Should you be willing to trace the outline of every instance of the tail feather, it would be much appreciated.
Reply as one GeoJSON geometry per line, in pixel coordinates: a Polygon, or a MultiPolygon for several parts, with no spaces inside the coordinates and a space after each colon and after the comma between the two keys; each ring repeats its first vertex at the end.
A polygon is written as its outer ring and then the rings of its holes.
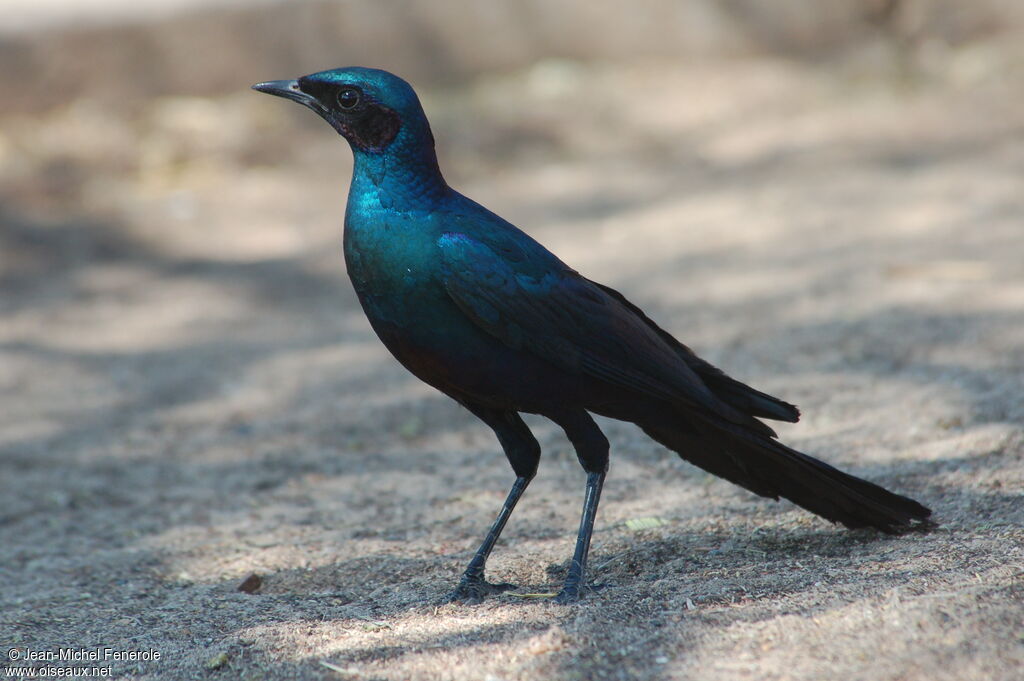
{"type": "Polygon", "coordinates": [[[675,424],[639,424],[648,435],[678,453],[683,459],[760,495],[776,499],[782,497],[828,520],[853,528],[871,527],[893,535],[929,527],[931,510],[912,499],[889,491],[878,485],[845,473],[819,460],[785,446],[774,440],[744,432],[727,424],[713,423],[690,430],[675,424]]]}
{"type": "Polygon", "coordinates": [[[796,423],[799,419],[800,413],[797,407],[780,399],[757,390],[732,378],[714,366],[694,355],[689,360],[691,366],[713,393],[729,405],[753,416],[763,418],[796,423]]]}
{"type": "Polygon", "coordinates": [[[661,337],[688,365],[717,397],[730,406],[752,416],[789,422],[797,422],[800,415],[799,409],[791,404],[755,389],[732,378],[716,367],[698,356],[689,348],[659,326],[639,308],[614,289],[596,282],[590,281],[596,286],[615,299],[639,318],[661,337]]]}

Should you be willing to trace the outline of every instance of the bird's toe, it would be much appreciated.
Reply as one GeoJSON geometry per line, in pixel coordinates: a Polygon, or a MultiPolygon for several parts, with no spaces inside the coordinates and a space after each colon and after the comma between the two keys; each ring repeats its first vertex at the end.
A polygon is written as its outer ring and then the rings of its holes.
{"type": "Polygon", "coordinates": [[[606,583],[598,584],[591,583],[586,585],[566,584],[558,594],[552,599],[555,604],[565,605],[575,603],[583,599],[587,593],[596,592],[606,588],[610,585],[606,583]]]}
{"type": "Polygon", "coordinates": [[[481,603],[487,596],[500,593],[517,588],[515,584],[505,583],[494,584],[481,580],[471,580],[463,579],[457,587],[445,597],[444,603],[460,603],[471,605],[481,603]]]}
{"type": "Polygon", "coordinates": [[[560,605],[566,605],[578,602],[583,597],[579,588],[564,588],[554,597],[553,602],[560,605]]]}

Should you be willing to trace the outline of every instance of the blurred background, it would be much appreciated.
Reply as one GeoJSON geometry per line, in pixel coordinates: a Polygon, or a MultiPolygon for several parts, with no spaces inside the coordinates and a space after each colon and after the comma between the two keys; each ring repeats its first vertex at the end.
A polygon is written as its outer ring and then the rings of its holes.
{"type": "MultiPolygon", "coordinates": [[[[188,648],[177,624],[147,620],[148,599],[167,597],[177,620],[212,642],[266,617],[244,633],[267,660],[291,660],[271,678],[310,678],[309,658],[288,637],[293,618],[321,619],[319,607],[301,599],[266,610],[234,601],[234,583],[254,570],[269,576],[266,591],[293,595],[368,583],[387,618],[450,579],[499,501],[508,474],[488,431],[404,372],[372,337],[345,276],[340,232],[352,158],[344,142],[308,110],[249,91],[250,84],[351,64],[387,68],[413,82],[425,104],[448,182],[532,234],[586,275],[618,288],[694,349],[738,377],[805,407],[802,424],[781,429],[790,442],[926,500],[965,543],[910,544],[903,581],[945,579],[955,612],[950,654],[917,648],[906,627],[869,622],[818,629],[824,646],[843,630],[871,652],[831,662],[828,674],[876,669],[876,678],[993,678],[958,641],[985,647],[998,669],[1019,646],[1019,598],[998,586],[1021,526],[1020,492],[1024,375],[1024,3],[1014,0],[642,0],[636,2],[401,0],[4,0],[0,30],[0,454],[19,474],[5,477],[3,497],[24,500],[0,511],[11,587],[3,611],[25,623],[20,640],[43,647],[106,620],[98,644],[147,635],[190,675],[222,644],[188,648]],[[990,612],[957,595],[968,582],[998,589],[990,612]],[[890,667],[869,646],[904,645],[908,667],[890,667]],[[376,567],[410,557],[405,581],[387,582],[376,567]],[[75,608],[83,591],[105,593],[105,610],[75,608]],[[202,599],[211,594],[233,611],[213,617],[202,599]],[[370,564],[339,562],[339,551],[375,557],[370,564]]],[[[609,527],[631,515],[662,515],[697,538],[666,553],[677,556],[733,532],[746,543],[752,521],[809,533],[806,515],[693,480],[629,428],[605,423],[620,450],[602,514],[609,527]]],[[[544,583],[543,565],[563,560],[562,530],[576,522],[578,469],[559,432],[532,420],[555,463],[509,534],[513,570],[544,583]]],[[[764,585],[782,611],[801,612],[850,566],[850,548],[803,581],[764,585]]],[[[714,603],[720,581],[663,574],[669,599],[714,603]]],[[[778,667],[823,676],[804,644],[777,647],[778,667]]],[[[709,637],[761,649],[760,633],[711,624],[709,637]]],[[[377,666],[378,676],[413,679],[416,656],[377,666]]],[[[633,536],[609,529],[595,551],[631,550],[633,536]]],[[[788,547],[808,566],[829,550],[812,539],[788,547]]],[[[936,599],[913,611],[924,632],[938,621],[936,599]]],[[[439,658],[455,678],[479,678],[473,666],[439,658]]],[[[859,594],[869,602],[893,603],[882,585],[859,594]]],[[[751,556],[725,551],[723,566],[744,565],[751,556]]],[[[604,627],[572,624],[600,639],[604,627]]]]}
{"type": "MultiPolygon", "coordinates": [[[[6,432],[49,432],[65,398],[74,412],[82,405],[71,394],[30,397],[22,391],[44,390],[39,373],[105,357],[116,364],[122,400],[175,399],[191,367],[168,357],[168,371],[138,376],[132,354],[193,346],[239,359],[224,333],[235,341],[298,342],[294,330],[337,320],[351,300],[338,247],[351,154],[315,116],[249,91],[249,84],[352,63],[387,68],[413,81],[425,102],[449,182],[546,240],[576,265],[646,301],[687,315],[688,339],[699,344],[707,316],[744,302],[767,317],[799,314],[799,305],[852,317],[865,305],[939,304],[966,285],[1020,275],[1022,134],[1024,123],[1024,6],[1011,0],[716,1],[658,0],[598,9],[581,0],[486,3],[391,1],[7,0],[0,26],[0,287],[6,383],[18,396],[6,432]],[[790,306],[765,310],[768,298],[790,306]]],[[[740,336],[749,316],[714,317],[740,336]]],[[[713,332],[707,337],[718,347],[741,341],[713,332]]],[[[203,359],[194,368],[210,381],[203,359]]]]}

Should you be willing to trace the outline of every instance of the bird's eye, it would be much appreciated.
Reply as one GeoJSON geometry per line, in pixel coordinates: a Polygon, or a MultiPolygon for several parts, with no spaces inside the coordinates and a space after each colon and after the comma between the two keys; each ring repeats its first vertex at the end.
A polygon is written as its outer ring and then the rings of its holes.
{"type": "Polygon", "coordinates": [[[360,102],[360,94],[357,89],[349,87],[350,88],[344,88],[339,91],[337,97],[338,104],[340,108],[348,110],[353,108],[360,102]]]}

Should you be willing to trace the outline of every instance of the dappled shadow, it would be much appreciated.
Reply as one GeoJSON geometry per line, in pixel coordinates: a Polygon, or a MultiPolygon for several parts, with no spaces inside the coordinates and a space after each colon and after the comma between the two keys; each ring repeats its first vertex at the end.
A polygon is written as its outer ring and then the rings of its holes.
{"type": "MultiPolygon", "coordinates": [[[[582,493],[580,471],[560,432],[547,424],[537,428],[545,453],[542,468],[495,551],[491,573],[522,587],[475,608],[441,604],[503,500],[512,476],[492,434],[470,414],[406,374],[375,341],[339,264],[326,275],[306,256],[229,260],[178,256],[147,240],[136,224],[71,216],[49,222],[20,213],[16,195],[0,210],[1,310],[15,327],[0,343],[5,366],[0,382],[10,413],[0,449],[6,467],[0,523],[5,613],[21,644],[48,649],[69,630],[97,632],[79,645],[158,646],[175,662],[141,666],[140,675],[195,675],[224,652],[226,672],[283,679],[335,674],[316,665],[325,660],[367,678],[428,678],[424,666],[504,678],[686,678],[685,664],[709,658],[739,631],[757,655],[771,638],[760,629],[881,609],[899,592],[921,608],[936,590],[965,592],[977,583],[1007,595],[999,574],[1021,534],[1018,470],[1023,313],[996,296],[1020,274],[1018,232],[1004,226],[985,239],[957,235],[975,222],[1010,223],[1020,208],[989,197],[961,208],[934,230],[912,221],[895,232],[847,218],[869,194],[881,224],[907,201],[896,181],[936,168],[989,159],[1020,132],[1006,127],[989,135],[961,135],[936,144],[885,145],[844,139],[769,145],[765,152],[731,160],[708,154],[699,128],[668,145],[645,138],[628,147],[644,180],[622,188],[594,174],[584,190],[538,194],[536,185],[496,178],[532,233],[578,245],[589,275],[622,291],[683,340],[743,380],[806,397],[805,423],[785,431],[810,453],[932,506],[943,525],[932,534],[890,538],[832,527],[785,502],[773,503],[709,479],[629,429],[612,426],[613,467],[590,562],[594,579],[608,586],[569,609],[520,595],[556,590],[567,569],[582,493]],[[894,262],[982,258],[992,267],[970,282],[909,281],[887,271],[894,262]],[[652,209],[676,211],[680,240],[691,227],[698,235],[677,249],[663,219],[642,222],[652,209]],[[767,202],[770,222],[746,198],[781,182],[788,188],[767,202]],[[188,315],[162,323],[166,299],[187,294],[188,315]],[[145,333],[106,338],[95,331],[130,319],[145,333]],[[98,288],[96,272],[137,270],[139,277],[98,288]],[[691,221],[689,209],[707,199],[729,209],[691,221]],[[657,517],[661,526],[636,532],[623,521],[631,515],[657,517]],[[255,595],[236,591],[242,578],[255,571],[264,581],[255,595]],[[118,622],[119,641],[95,622],[118,622]],[[617,228],[628,237],[592,245],[617,228]],[[873,180],[846,185],[842,178],[860,173],[873,180]]],[[[558,145],[549,131],[510,130],[482,153],[506,150],[513,140],[558,145]]],[[[537,170],[527,155],[508,154],[524,175],[537,170]]],[[[743,109],[709,126],[742,127],[743,109]]]]}
{"type": "Polygon", "coordinates": [[[259,303],[270,304],[301,303],[305,306],[318,299],[329,299],[340,308],[353,306],[355,297],[350,287],[344,286],[343,265],[339,257],[338,276],[326,276],[312,271],[301,258],[280,258],[255,261],[232,261],[171,256],[134,235],[130,227],[116,222],[77,217],[50,222],[29,218],[8,207],[0,207],[0,246],[8,263],[0,274],[0,284],[5,294],[0,300],[0,310],[13,313],[30,306],[34,312],[44,312],[47,307],[85,296],[87,292],[80,286],[80,276],[89,268],[113,264],[137,266],[158,279],[195,279],[225,286],[240,286],[259,303]]]}
{"type": "MultiPolygon", "coordinates": [[[[187,627],[193,636],[213,636],[203,654],[227,651],[236,663],[265,666],[286,679],[308,674],[310,660],[326,659],[341,666],[410,664],[434,654],[483,649],[498,642],[536,646],[538,666],[550,678],[574,678],[579,667],[616,677],[624,668],[660,679],[659,652],[697,645],[679,634],[693,618],[717,627],[739,615],[748,624],[771,620],[779,615],[770,603],[816,592],[824,575],[839,595],[802,611],[809,618],[843,606],[845,589],[856,587],[860,598],[874,598],[899,584],[940,579],[950,571],[949,559],[939,558],[952,537],[942,529],[933,536],[892,539],[868,532],[850,533],[812,521],[814,529],[788,529],[792,509],[744,494],[743,508],[727,511],[742,522],[742,510],[756,508],[755,517],[732,529],[662,527],[655,538],[606,527],[597,534],[592,576],[609,586],[571,609],[505,596],[478,608],[436,607],[471,554],[471,548],[424,557],[423,537],[460,537],[471,547],[496,508],[478,508],[467,521],[455,519],[460,509],[440,513],[425,528],[416,518],[426,500],[402,495],[362,500],[345,478],[384,474],[381,458],[403,460],[407,472],[424,477],[424,487],[439,500],[436,468],[454,465],[460,453],[430,451],[409,459],[396,452],[318,451],[211,464],[193,459],[132,461],[132,488],[122,484],[124,460],[63,463],[71,499],[65,509],[49,508],[46,517],[54,536],[71,537],[85,514],[115,515],[115,526],[132,526],[133,535],[94,529],[65,548],[73,553],[100,539],[106,547],[85,569],[77,568],[61,589],[86,589],[99,582],[108,585],[104,606],[127,618],[146,618],[149,612],[174,612],[173,622],[148,625],[175,641],[175,627],[187,627]],[[265,584],[256,595],[237,593],[238,577],[188,577],[188,556],[212,540],[229,547],[226,557],[253,555],[259,565],[266,554],[290,550],[313,559],[309,568],[262,569],[265,584]],[[322,653],[284,658],[261,651],[294,623],[332,641],[322,653]],[[154,489],[169,490],[181,511],[155,516],[147,513],[154,489]],[[377,532],[366,535],[345,512],[371,503],[377,532]],[[510,608],[523,613],[510,623],[489,622],[487,613],[510,608]],[[258,507],[292,508],[287,516],[255,518],[258,507]],[[926,561],[908,565],[904,560],[924,542],[926,561]],[[437,630],[418,631],[413,623],[438,620],[437,630]],[[346,489],[347,500],[331,502],[330,489],[346,489]],[[210,605],[200,614],[189,614],[186,603],[210,605]],[[115,559],[125,550],[133,556],[128,564],[115,559]],[[181,528],[189,528],[183,542],[173,538],[181,528]],[[303,539],[289,543],[288,535],[301,530],[303,539]]],[[[1016,514],[1016,494],[930,486],[914,491],[926,500],[958,498],[959,526],[966,529],[1004,513],[1016,514]]],[[[898,464],[899,476],[922,483],[945,471],[997,471],[1008,464],[1005,451],[898,464]]],[[[14,623],[42,642],[56,634],[46,615],[67,604],[65,596],[14,623]]],[[[556,589],[568,561],[543,565],[545,581],[506,574],[528,592],[556,589]]],[[[512,524],[499,552],[522,553],[515,545],[538,539],[534,531],[512,524]]],[[[19,570],[37,561],[46,551],[15,551],[7,565],[19,570]]],[[[571,526],[545,541],[569,555],[571,526]]],[[[968,556],[974,567],[994,561],[975,550],[968,556]]],[[[3,525],[17,533],[18,519],[8,515],[3,525]]],[[[681,475],[680,488],[701,485],[681,475]]],[[[197,568],[211,559],[199,554],[197,568]]],[[[528,498],[519,515],[530,513],[528,498]]]]}
{"type": "MultiPolygon", "coordinates": [[[[157,417],[165,410],[221,398],[223,382],[278,354],[308,353],[340,342],[336,321],[291,337],[242,340],[231,336],[147,352],[76,352],[26,341],[6,342],[3,352],[45,364],[72,364],[101,377],[128,371],[125,402],[84,412],[49,436],[7,442],[1,455],[21,471],[21,485],[44,487],[58,461],[63,481],[59,491],[5,509],[3,528],[14,537],[44,519],[52,536],[65,538],[66,550],[86,554],[97,541],[105,548],[87,564],[49,568],[55,586],[13,620],[27,643],[54,641],[67,617],[93,618],[95,610],[68,615],[76,593],[104,585],[104,610],[143,624],[182,657],[196,635],[214,641],[193,654],[196,666],[223,650],[238,665],[270,669],[276,678],[307,678],[316,659],[373,669],[415,664],[425,656],[482,650],[499,642],[541,650],[524,668],[551,679],[577,679],[580,669],[611,678],[668,678],[661,656],[697,654],[702,644],[680,630],[698,623],[715,631],[734,621],[753,625],[777,619],[775,603],[797,601],[817,593],[824,573],[837,595],[800,608],[807,617],[826,616],[852,600],[878,598],[900,583],[948,579],[949,572],[992,563],[978,548],[952,566],[939,557],[952,538],[942,530],[933,537],[894,539],[824,527],[788,530],[792,507],[752,498],[705,502],[769,525],[765,530],[667,529],[655,540],[603,528],[592,560],[595,578],[610,585],[573,609],[504,596],[478,609],[434,609],[472,553],[468,547],[424,557],[424,540],[455,539],[471,547],[497,508],[508,472],[487,430],[445,398],[413,389],[416,383],[385,363],[354,375],[340,365],[273,400],[273,416],[266,412],[203,424],[199,440],[157,417]],[[265,590],[254,595],[236,593],[238,578],[185,577],[192,552],[199,567],[209,562],[201,548],[211,533],[239,559],[274,551],[308,552],[309,538],[288,545],[281,534],[315,529],[315,565],[305,568],[264,569],[265,590]],[[431,521],[410,520],[427,508],[445,508],[449,492],[479,485],[481,449],[488,451],[487,478],[496,490],[490,505],[444,512],[431,521]],[[301,623],[333,641],[322,652],[281,657],[275,633],[301,623]],[[424,497],[361,487],[367,478],[400,473],[423,477],[424,497]],[[118,457],[94,455],[139,432],[141,422],[154,440],[118,457]],[[439,630],[395,634],[397,623],[439,619],[439,630]],[[521,613],[515,622],[477,621],[496,608],[521,613]],[[87,517],[113,517],[69,542],[87,517]],[[203,462],[203,451],[243,451],[243,455],[203,462]],[[903,556],[924,541],[922,564],[906,564],[903,556]],[[264,506],[279,507],[285,516],[251,520],[264,506]],[[331,490],[345,491],[346,502],[331,507],[331,490]],[[448,447],[452,437],[468,437],[469,447],[448,447]],[[373,508],[372,518],[350,516],[355,508],[373,508]],[[334,402],[304,413],[323,398],[334,402]],[[282,436],[302,431],[299,442],[282,436]],[[161,625],[152,613],[174,620],[161,625]],[[330,410],[336,420],[317,418],[330,410]]],[[[783,322],[744,346],[786,345],[807,355],[785,361],[796,370],[836,371],[925,384],[940,381],[971,405],[955,431],[1015,418],[1016,409],[995,386],[1013,386],[1013,373],[929,359],[937,346],[962,347],[980,327],[996,331],[1020,327],[1024,319],[1011,313],[948,313],[897,308],[803,323],[783,322]],[[816,355],[816,347],[845,347],[839,359],[816,355]]],[[[931,483],[945,474],[990,475],[1005,466],[1010,452],[994,450],[987,453],[843,467],[872,479],[917,495],[963,531],[1017,517],[1017,494],[931,483]]],[[[248,287],[269,310],[336,294],[336,281],[306,279],[297,260],[244,266],[166,261],[115,241],[98,249],[101,258],[136,260],[167,275],[229,281],[248,287]]],[[[534,520],[526,530],[509,527],[504,546],[557,544],[564,555],[517,579],[529,591],[554,590],[566,569],[572,529],[536,531],[534,520]]],[[[9,552],[8,570],[30,570],[49,554],[45,545],[9,552]]],[[[725,253],[679,267],[698,279],[729,262],[725,253]]],[[[779,308],[793,292],[782,290],[760,304],[779,308]]],[[[669,319],[685,318],[689,308],[661,305],[669,319]]],[[[74,264],[61,275],[74,288],[74,264]]],[[[577,488],[565,492],[575,514],[577,488]]],[[[680,474],[681,488],[701,484],[680,474]]],[[[366,329],[355,329],[354,338],[367,341],[366,329]]]]}

